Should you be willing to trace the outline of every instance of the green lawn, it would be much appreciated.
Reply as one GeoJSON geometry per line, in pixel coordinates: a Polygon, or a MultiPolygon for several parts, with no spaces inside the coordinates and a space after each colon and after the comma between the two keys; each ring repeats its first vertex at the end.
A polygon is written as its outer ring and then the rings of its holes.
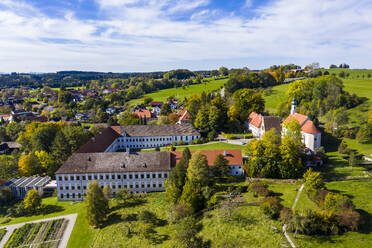
{"type": "Polygon", "coordinates": [[[364,77],[364,79],[368,79],[368,74],[370,74],[372,79],[372,69],[350,69],[338,68],[335,68],[331,69],[322,69],[322,72],[328,71],[331,74],[335,73],[337,75],[342,71],[343,71],[350,74],[349,78],[352,79],[358,79],[357,75],[358,77],[359,75],[359,79],[363,79],[363,75],[364,77]]]}
{"type": "Polygon", "coordinates": [[[279,104],[286,100],[287,99],[286,92],[288,90],[289,86],[289,84],[281,84],[283,85],[274,86],[271,91],[269,95],[265,94],[263,96],[265,100],[265,110],[273,114],[275,114],[277,110],[279,104]]]}
{"type": "Polygon", "coordinates": [[[349,139],[345,138],[345,140],[349,147],[356,150],[362,154],[371,158],[372,158],[372,144],[362,144],[357,142],[357,140],[353,139],[349,139]]]}
{"type": "Polygon", "coordinates": [[[326,187],[331,190],[336,190],[343,194],[350,196],[356,208],[364,222],[361,226],[359,232],[348,232],[341,235],[321,236],[309,236],[299,235],[293,239],[294,243],[299,247],[326,247],[324,248],[333,247],[357,248],[364,247],[372,247],[372,181],[352,181],[340,181],[327,183],[326,187]]]}
{"type": "Polygon", "coordinates": [[[204,92],[210,92],[219,89],[226,83],[228,79],[213,79],[211,80],[206,80],[207,82],[205,83],[197,84],[189,86],[184,89],[181,87],[162,90],[156,91],[158,92],[150,93],[145,95],[141,98],[132,100],[128,104],[133,105],[142,103],[145,96],[153,98],[154,101],[161,101],[165,102],[169,96],[174,96],[180,100],[182,100],[192,95],[192,94],[196,94],[204,92]]]}
{"type": "MultiPolygon", "coordinates": [[[[178,146],[174,147],[176,148],[176,151],[183,151],[187,146],[190,150],[194,151],[205,150],[216,150],[235,149],[239,149],[243,150],[244,146],[243,145],[229,144],[228,144],[224,142],[216,142],[214,143],[209,143],[197,145],[178,146]]],[[[155,149],[144,149],[141,151],[155,151],[155,149]]],[[[161,151],[166,151],[169,149],[167,148],[161,148],[161,151]]]]}

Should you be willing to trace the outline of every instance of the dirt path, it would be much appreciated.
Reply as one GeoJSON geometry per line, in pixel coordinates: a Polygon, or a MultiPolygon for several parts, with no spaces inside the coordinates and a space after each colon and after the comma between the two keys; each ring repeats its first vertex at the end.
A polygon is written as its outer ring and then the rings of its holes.
{"type": "Polygon", "coordinates": [[[10,237],[14,230],[28,223],[33,223],[44,222],[59,219],[66,219],[68,220],[68,224],[65,230],[61,240],[58,247],[63,248],[67,247],[67,244],[76,220],[77,216],[77,214],[69,214],[71,215],[67,215],[49,218],[41,219],[33,221],[25,222],[17,224],[2,226],[2,228],[6,228],[7,229],[7,233],[6,234],[3,238],[0,243],[0,248],[3,248],[10,237]]]}
{"type": "MultiPolygon", "coordinates": [[[[282,230],[287,240],[290,244],[292,248],[296,248],[295,244],[293,242],[287,233],[286,230],[287,225],[285,223],[282,228],[282,230]]],[[[304,185],[303,183],[297,193],[296,197],[294,201],[291,209],[294,210],[295,208],[302,191],[303,191],[304,185]]]]}

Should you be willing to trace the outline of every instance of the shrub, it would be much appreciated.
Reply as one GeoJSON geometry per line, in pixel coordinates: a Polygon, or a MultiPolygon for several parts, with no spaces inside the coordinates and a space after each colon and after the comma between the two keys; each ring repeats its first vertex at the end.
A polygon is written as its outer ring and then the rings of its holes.
{"type": "Polygon", "coordinates": [[[327,194],[324,200],[323,208],[326,210],[331,211],[337,212],[345,210],[352,210],[354,206],[353,205],[352,201],[347,196],[340,194],[331,192],[327,194]]]}
{"type": "Polygon", "coordinates": [[[157,218],[155,214],[152,212],[147,210],[143,210],[141,211],[140,211],[138,215],[138,219],[146,223],[152,223],[156,222],[157,218]]]}
{"type": "Polygon", "coordinates": [[[345,230],[349,230],[354,231],[358,230],[358,228],[360,221],[360,215],[358,212],[349,210],[344,210],[346,211],[341,211],[341,212],[337,214],[337,219],[339,226],[345,230]]]}
{"type": "Polygon", "coordinates": [[[323,206],[325,198],[329,192],[328,190],[320,190],[316,192],[316,194],[313,199],[316,204],[321,207],[323,206]]]}
{"type": "Polygon", "coordinates": [[[293,212],[290,208],[284,207],[283,207],[280,212],[280,220],[283,224],[284,223],[288,224],[291,220],[293,217],[293,212]]]}
{"type": "Polygon", "coordinates": [[[260,195],[258,196],[266,197],[270,195],[270,191],[266,188],[269,187],[263,183],[256,181],[252,184],[251,189],[253,191],[255,196],[260,195]]]}
{"type": "Polygon", "coordinates": [[[261,207],[266,215],[273,219],[277,219],[279,217],[282,206],[279,202],[279,200],[278,198],[274,196],[275,197],[266,197],[264,201],[261,205],[261,207]]]}
{"type": "Polygon", "coordinates": [[[174,223],[186,217],[191,215],[192,213],[192,209],[189,207],[183,204],[179,203],[180,204],[177,204],[172,207],[171,207],[169,215],[169,220],[173,223],[174,223]]]}

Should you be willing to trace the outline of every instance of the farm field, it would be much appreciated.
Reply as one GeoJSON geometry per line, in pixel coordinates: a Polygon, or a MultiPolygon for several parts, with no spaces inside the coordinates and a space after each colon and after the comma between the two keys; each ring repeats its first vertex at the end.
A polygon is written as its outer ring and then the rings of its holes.
{"type": "Polygon", "coordinates": [[[25,246],[46,247],[54,248],[58,247],[59,241],[63,235],[64,230],[67,224],[67,220],[63,219],[56,220],[44,222],[26,224],[21,227],[14,230],[11,236],[8,241],[5,245],[5,248],[21,247],[25,246]]]}
{"type": "Polygon", "coordinates": [[[144,97],[149,97],[153,98],[153,101],[166,101],[168,97],[173,96],[177,97],[180,100],[182,100],[192,95],[192,94],[196,94],[204,92],[210,92],[219,89],[226,83],[228,79],[213,79],[211,80],[207,80],[207,82],[205,83],[198,84],[192,85],[183,89],[182,87],[176,88],[166,89],[144,95],[142,98],[132,100],[128,103],[131,105],[134,105],[142,103],[144,97]]]}

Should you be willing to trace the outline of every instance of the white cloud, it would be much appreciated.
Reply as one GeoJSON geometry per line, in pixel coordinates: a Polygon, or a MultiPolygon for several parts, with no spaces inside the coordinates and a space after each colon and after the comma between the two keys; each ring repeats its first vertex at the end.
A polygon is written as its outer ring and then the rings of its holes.
{"type": "Polygon", "coordinates": [[[247,8],[248,8],[252,7],[253,3],[253,0],[245,0],[244,6],[242,7],[247,8]]]}
{"type": "Polygon", "coordinates": [[[188,66],[192,69],[209,69],[225,63],[230,66],[246,66],[254,68],[289,62],[304,64],[318,61],[325,66],[334,63],[346,62],[355,67],[372,67],[370,60],[372,53],[372,21],[370,17],[371,1],[363,0],[326,1],[322,0],[281,0],[273,2],[256,10],[256,18],[246,18],[232,14],[217,16],[218,11],[207,6],[209,1],[197,0],[188,1],[160,0],[124,0],[97,0],[103,13],[108,17],[103,20],[82,20],[77,18],[75,13],[67,12],[64,17],[55,18],[46,16],[33,7],[22,2],[3,0],[1,4],[5,4],[9,7],[0,11],[0,71],[50,71],[70,69],[106,71],[144,71],[167,70],[172,68],[188,66]],[[174,16],[185,11],[191,11],[190,19],[173,20],[174,16]]]}

